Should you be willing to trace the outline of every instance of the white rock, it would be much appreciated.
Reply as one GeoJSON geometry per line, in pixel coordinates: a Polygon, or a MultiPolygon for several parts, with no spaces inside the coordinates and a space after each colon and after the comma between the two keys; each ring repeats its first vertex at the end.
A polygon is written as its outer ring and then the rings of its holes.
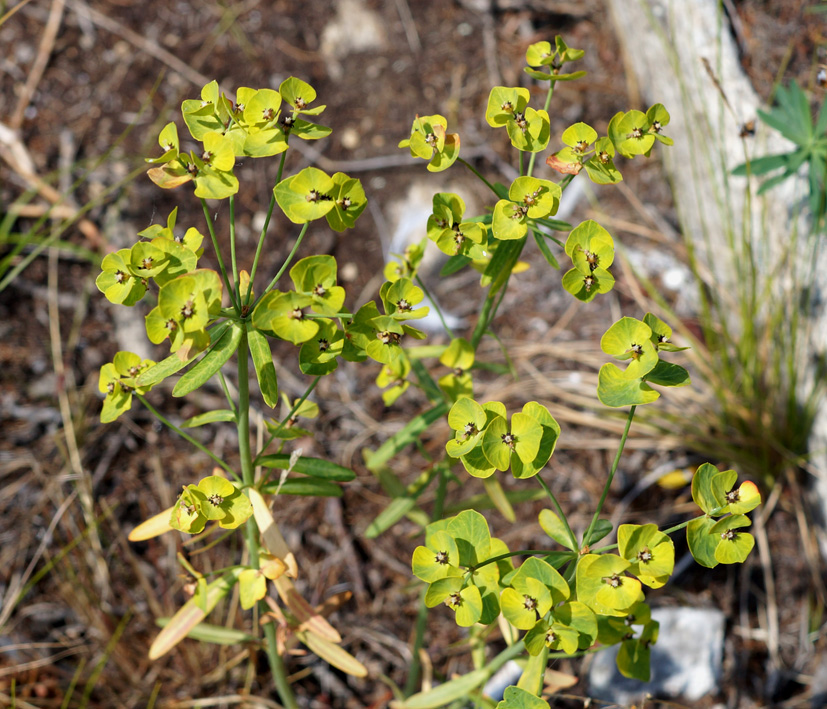
{"type": "Polygon", "coordinates": [[[334,19],[326,25],[322,33],[320,43],[320,52],[326,61],[329,75],[335,79],[343,75],[341,60],[350,53],[382,49],[386,46],[386,33],[381,17],[376,13],[366,8],[362,0],[340,0],[337,4],[337,13],[334,19]]]}
{"type": "Polygon", "coordinates": [[[589,696],[625,705],[638,701],[647,693],[662,697],[681,697],[687,701],[696,701],[707,694],[716,690],[721,677],[725,619],[724,614],[716,609],[686,608],[658,608],[652,610],[652,617],[660,623],[658,641],[651,649],[651,682],[645,683],[623,677],[616,668],[617,645],[597,654],[588,669],[589,696]]]}

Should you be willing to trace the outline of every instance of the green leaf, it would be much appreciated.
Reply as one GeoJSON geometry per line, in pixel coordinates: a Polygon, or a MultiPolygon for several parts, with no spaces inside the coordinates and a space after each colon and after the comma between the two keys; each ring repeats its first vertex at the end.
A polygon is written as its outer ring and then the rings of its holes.
{"type": "Polygon", "coordinates": [[[291,455],[283,453],[260,456],[255,463],[269,468],[290,469],[294,472],[318,478],[340,482],[348,482],[355,479],[355,474],[351,469],[344,467],[325,459],[304,456],[300,456],[291,468],[290,463],[291,455]]]}
{"type": "Polygon", "coordinates": [[[496,709],[549,709],[549,704],[545,701],[533,694],[516,686],[510,686],[505,689],[503,696],[503,700],[498,703],[496,709]]]}
{"type": "MultiPolygon", "coordinates": [[[[136,384],[141,387],[148,386],[152,386],[162,381],[167,377],[179,371],[188,365],[194,358],[187,360],[182,360],[177,354],[173,354],[143,372],[136,380],[136,384]]],[[[217,341],[224,333],[231,323],[225,322],[220,324],[209,333],[217,341]]]]}
{"type": "Polygon", "coordinates": [[[485,668],[470,672],[456,679],[450,680],[437,686],[430,690],[418,693],[396,704],[399,709],[436,709],[458,699],[467,699],[470,693],[482,685],[491,675],[491,671],[485,668]]]}
{"type": "Polygon", "coordinates": [[[584,545],[593,545],[607,536],[613,529],[611,521],[606,519],[598,519],[593,528],[590,538],[587,540],[584,539],[584,545]]]}
{"type": "Polygon", "coordinates": [[[188,419],[181,424],[181,428],[193,428],[216,422],[236,422],[235,414],[230,410],[214,410],[194,416],[188,419]]]}
{"type": "MultiPolygon", "coordinates": [[[[220,645],[234,645],[249,644],[254,645],[260,642],[259,639],[243,631],[216,625],[208,624],[202,622],[187,633],[186,637],[202,642],[220,645]]],[[[156,625],[162,628],[166,627],[170,621],[170,617],[163,617],[155,619],[156,625]]]]}
{"type": "Polygon", "coordinates": [[[686,386],[691,383],[690,376],[687,370],[679,365],[659,360],[655,367],[645,375],[645,381],[649,384],[668,387],[677,387],[686,386]]]}
{"type": "Polygon", "coordinates": [[[611,407],[621,407],[651,403],[659,398],[660,394],[647,385],[642,379],[629,379],[622,370],[613,364],[607,363],[602,366],[599,372],[598,399],[605,405],[611,407]]]}
{"type": "Polygon", "coordinates": [[[472,259],[464,255],[460,254],[451,256],[445,263],[440,272],[440,276],[444,278],[459,271],[470,263],[471,263],[472,259]]]}
{"type": "Polygon", "coordinates": [[[548,509],[543,509],[539,514],[538,520],[543,531],[550,537],[563,546],[573,551],[578,551],[572,543],[571,539],[563,523],[556,513],[548,509]]]}
{"type": "Polygon", "coordinates": [[[619,649],[616,661],[618,669],[623,676],[645,682],[650,682],[650,655],[651,651],[648,643],[642,643],[636,638],[623,640],[619,649]]]}
{"type": "Polygon", "coordinates": [[[278,388],[276,372],[271,352],[267,338],[248,321],[245,325],[247,332],[248,342],[262,397],[266,405],[274,409],[278,403],[278,388]]]}
{"type": "Polygon", "coordinates": [[[229,329],[196,365],[180,378],[173,389],[172,396],[181,397],[197,389],[205,383],[225,364],[238,348],[242,333],[242,326],[234,322],[229,329]]]}
{"type": "Polygon", "coordinates": [[[445,416],[448,411],[448,404],[442,401],[430,409],[410,420],[403,428],[386,441],[366,459],[365,464],[368,469],[374,471],[386,463],[406,447],[416,442],[422,433],[426,430],[436,421],[445,416]]]}
{"type": "Polygon", "coordinates": [[[487,520],[479,513],[472,510],[467,510],[452,518],[447,527],[447,531],[456,541],[459,554],[459,565],[468,567],[474,566],[488,558],[491,540],[487,520]]]}
{"type": "Polygon", "coordinates": [[[746,559],[754,546],[755,542],[754,537],[748,533],[736,531],[751,524],[750,520],[745,515],[731,515],[718,521],[710,528],[709,534],[718,541],[714,554],[715,560],[723,564],[743,563],[746,559]]]}
{"type": "Polygon", "coordinates": [[[688,545],[691,553],[696,562],[708,568],[714,568],[719,563],[715,556],[715,552],[721,537],[716,538],[710,532],[715,523],[714,519],[707,517],[700,517],[689,522],[686,533],[688,545]]]}
{"type": "Polygon", "coordinates": [[[557,260],[551,251],[545,239],[545,236],[539,230],[532,230],[532,233],[539,249],[548,264],[556,270],[559,270],[560,266],[557,260]]]}
{"type": "Polygon", "coordinates": [[[733,488],[737,478],[737,474],[734,470],[722,471],[710,463],[704,463],[698,468],[693,476],[691,487],[693,499],[703,512],[709,515],[719,516],[726,513],[728,504],[727,493],[733,488]]]}
{"type": "Polygon", "coordinates": [[[343,491],[339,485],[333,482],[316,478],[308,477],[304,478],[288,478],[279,486],[279,482],[274,481],[262,486],[262,492],[269,494],[275,494],[277,489],[280,495],[312,496],[317,497],[342,497],[343,491]]]}

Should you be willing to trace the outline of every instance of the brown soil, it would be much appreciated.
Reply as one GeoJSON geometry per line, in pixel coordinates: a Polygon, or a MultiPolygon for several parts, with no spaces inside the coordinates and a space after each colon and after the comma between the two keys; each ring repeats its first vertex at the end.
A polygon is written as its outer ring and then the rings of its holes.
{"type": "MultiPolygon", "coordinates": [[[[189,699],[249,694],[275,701],[264,655],[238,645],[222,648],[187,641],[159,663],[145,659],[158,617],[172,614],[186,598],[176,553],[186,549],[178,535],[130,545],[125,536],[134,525],[171,505],[181,485],[210,473],[209,460],[178,439],[138,405],[114,425],[99,424],[98,368],[123,347],[114,335],[113,310],[94,286],[99,258],[179,206],[178,225],[203,227],[203,213],[187,189],[163,193],[143,175],[114,187],[157,149],[156,136],[166,121],[177,120],[181,99],[198,96],[199,76],[218,79],[223,88],[273,86],[292,74],[312,83],[327,108],[319,120],[335,132],[318,146],[329,173],[339,168],[361,179],[373,205],[350,232],[337,237],[323,225],[311,228],[302,253],[332,252],[346,270],[349,308],[376,296],[392,202],[428,176],[422,164],[409,165],[396,147],[416,114],[443,113],[463,136],[463,150],[490,179],[508,182],[502,160],[511,160],[504,137],[489,130],[482,117],[490,84],[516,85],[528,43],[562,34],[570,46],[586,49],[587,81],[559,85],[552,106],[552,136],[581,119],[602,130],[614,112],[628,108],[617,46],[601,0],[576,2],[499,0],[483,13],[476,2],[366,0],[387,33],[385,47],[348,54],[333,71],[321,50],[324,31],[338,4],[320,0],[220,3],[72,0],[59,18],[41,77],[36,76],[41,39],[58,2],[29,2],[0,27],[2,123],[11,125],[28,77],[36,77],[18,132],[38,178],[69,194],[71,206],[91,204],[82,222],[36,221],[49,195],[26,195],[37,179],[0,162],[0,205],[30,205],[9,229],[15,235],[35,228],[41,240],[55,227],[60,248],[35,258],[0,295],[0,478],[4,487],[0,527],[0,579],[3,602],[0,648],[0,706],[14,693],[23,707],[105,707],[186,706],[189,699]],[[387,155],[393,166],[376,169],[371,161],[387,155]]],[[[405,686],[420,591],[410,573],[410,555],[421,538],[419,526],[405,519],[374,540],[364,531],[390,500],[363,463],[364,450],[377,447],[427,404],[416,392],[387,409],[374,382],[379,366],[343,366],[314,392],[323,409],[311,438],[296,443],[308,455],[326,456],[357,471],[341,499],[292,498],[275,506],[276,517],[301,566],[299,589],[314,604],[342,592],[353,596],[330,616],[349,650],[369,668],[369,680],[355,680],[304,654],[289,660],[303,707],[384,707],[393,695],[382,677],[405,686]]],[[[649,595],[653,603],[719,606],[730,618],[722,693],[699,704],[806,706],[816,672],[822,605],[801,545],[802,512],[790,487],[785,487],[766,527],[770,556],[705,574],[692,565],[675,585],[649,595]],[[780,643],[769,653],[765,623],[768,607],[779,611],[780,643]],[[769,599],[761,562],[771,563],[777,588],[769,599]]],[[[586,379],[595,371],[565,355],[585,341],[595,342],[615,313],[637,311],[632,284],[621,278],[611,299],[586,311],[573,306],[535,250],[531,271],[517,279],[494,324],[521,379],[479,373],[480,398],[505,400],[511,410],[522,405],[529,385],[563,411],[583,405],[542,384],[579,370],[586,379]]],[[[810,87],[825,43],[823,15],[803,14],[804,0],[743,0],[734,4],[744,65],[764,98],[780,74],[810,87]]],[[[570,417],[552,467],[551,485],[576,526],[584,526],[602,487],[622,422],[601,413],[579,425],[570,417]]],[[[655,159],[626,165],[624,182],[646,199],[642,206],[621,190],[598,190],[593,207],[581,206],[571,220],[600,213],[616,220],[616,237],[640,248],[653,248],[646,234],[678,224],[655,159]]],[[[248,161],[239,168],[239,261],[249,265],[255,248],[256,218],[266,209],[277,165],[248,161]]],[[[429,611],[424,645],[436,679],[471,669],[467,647],[445,608],[429,611]]],[[[679,450],[664,450],[644,430],[624,460],[608,510],[657,465],[680,467],[695,461],[679,450]]],[[[622,519],[674,524],[687,514],[689,493],[649,490],[624,511],[622,519]]],[[[486,508],[492,531],[514,548],[530,547],[543,537],[535,521],[540,501],[519,504],[517,526],[486,508]]],[[[183,403],[165,386],[153,391],[148,400],[176,421],[224,403],[219,387],[207,387],[183,403]]],[[[436,428],[422,451],[406,449],[391,462],[403,484],[414,482],[443,444],[447,431],[436,428]]],[[[474,278],[431,283],[438,297],[460,316],[471,313],[480,296],[474,278]]],[[[261,263],[262,274],[273,274],[292,246],[292,225],[277,216],[261,263]]],[[[294,347],[280,347],[280,387],[293,398],[304,391],[294,347]]],[[[232,464],[236,462],[231,428],[219,425],[194,434],[232,464]]],[[[230,540],[209,553],[189,557],[205,571],[235,562],[239,544],[230,540]]],[[[449,507],[483,492],[482,486],[459,471],[447,491],[449,507]]],[[[250,619],[233,604],[210,622],[246,627],[250,619]]],[[[314,153],[291,153],[285,169],[295,172],[313,160],[314,153]]],[[[0,257],[18,265],[32,246],[17,254],[0,240],[0,257]]],[[[553,668],[582,677],[581,661],[563,660],[553,668]]],[[[500,348],[492,339],[482,356],[501,363],[500,348]]],[[[435,499],[433,486],[418,501],[429,512],[435,499]]],[[[227,225],[226,203],[216,208],[219,231],[227,225]]],[[[526,490],[525,483],[503,478],[506,491],[526,490]]],[[[582,679],[569,693],[586,695],[582,679]]],[[[209,247],[202,263],[215,267],[209,247]]],[[[504,646],[495,632],[491,651],[504,646]]],[[[455,166],[451,178],[466,179],[455,166]]]]}

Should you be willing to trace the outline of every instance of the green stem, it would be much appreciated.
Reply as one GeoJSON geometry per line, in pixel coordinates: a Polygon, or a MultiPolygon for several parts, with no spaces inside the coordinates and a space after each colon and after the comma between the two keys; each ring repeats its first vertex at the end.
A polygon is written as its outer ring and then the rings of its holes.
{"type": "MultiPolygon", "coordinates": [[[[688,520],[663,531],[663,534],[670,535],[687,527],[692,521],[705,517],[707,515],[699,515],[696,517],[688,520]]],[[[612,550],[618,547],[617,543],[591,550],[591,553],[597,554],[612,550]]]]}
{"type": "MultiPolygon", "coordinates": [[[[555,552],[554,550],[544,549],[525,549],[512,551],[495,556],[468,568],[468,574],[472,574],[481,568],[490,564],[517,556],[531,556],[538,555],[545,556],[555,552]]],[[[571,552],[571,556],[575,556],[575,552],[571,552]]]]}
{"type": "Polygon", "coordinates": [[[144,396],[133,392],[140,402],[162,423],[168,427],[179,436],[193,445],[208,456],[219,465],[234,478],[237,482],[241,482],[235,471],[225,462],[213,453],[198,441],[171,422],[149,403],[144,396]]]}
{"type": "Polygon", "coordinates": [[[235,294],[232,286],[230,282],[219,246],[213,222],[209,212],[209,208],[205,199],[201,198],[202,209],[207,223],[208,229],[225,287],[228,292],[233,307],[239,315],[240,313],[240,308],[235,298],[235,294]]]}
{"type": "Polygon", "coordinates": [[[578,542],[560,505],[547,483],[542,479],[541,475],[537,475],[536,479],[543,488],[550,499],[556,510],[559,518],[563,523],[572,545],[572,549],[578,553],[580,549],[578,542]]]}
{"type": "Polygon", "coordinates": [[[480,172],[464,159],[460,157],[456,160],[464,165],[477,177],[499,198],[499,195],[497,191],[494,187],[480,172]]]}
{"type": "MultiPolygon", "coordinates": [[[[412,658],[404,690],[404,696],[407,697],[413,694],[418,683],[421,670],[420,651],[424,643],[424,637],[427,627],[427,619],[428,609],[425,605],[425,595],[428,589],[423,586],[420,593],[414,640],[412,648],[412,658]]],[[[447,475],[445,470],[440,469],[437,489],[431,519],[435,521],[442,518],[447,486],[447,475]]]]}
{"type": "Polygon", "coordinates": [[[434,308],[443,327],[447,334],[453,341],[454,335],[452,331],[445,321],[443,314],[436,301],[430,294],[424,283],[418,274],[415,277],[416,282],[430,301],[434,308]]]}
{"type": "MultiPolygon", "coordinates": [[[[238,388],[238,409],[237,420],[238,444],[243,484],[251,488],[255,482],[250,440],[249,411],[250,407],[248,359],[249,349],[246,329],[242,333],[237,354],[238,388]]],[[[298,705],[289,682],[285,665],[277,650],[275,627],[273,623],[268,623],[264,626],[265,646],[274,682],[283,705],[288,709],[298,709],[298,705]]],[[[245,524],[245,537],[250,566],[255,569],[259,568],[259,531],[254,517],[250,517],[245,524]]],[[[260,600],[258,609],[265,614],[268,610],[267,604],[260,600]]]]}
{"type": "Polygon", "coordinates": [[[240,289],[238,269],[237,264],[236,243],[235,220],[235,204],[234,195],[230,195],[229,200],[229,230],[231,258],[231,265],[236,301],[240,303],[240,289]]]}
{"type": "MultiPolygon", "coordinates": [[[[253,289],[253,285],[265,239],[276,202],[274,189],[272,190],[270,202],[262,230],[258,242],[250,274],[250,280],[246,294],[243,300],[245,304],[249,302],[253,289]]],[[[281,156],[279,167],[276,180],[276,186],[281,180],[287,151],[284,151],[281,156]]]]}
{"type": "Polygon", "coordinates": [[[230,409],[235,416],[237,413],[237,409],[235,404],[230,394],[228,386],[221,370],[219,370],[218,374],[221,385],[230,409]]]}
{"type": "MultiPolygon", "coordinates": [[[[284,426],[287,421],[291,418],[310,394],[318,383],[322,375],[317,375],[305,391],[301,398],[295,403],[287,415],[283,418],[275,432],[270,435],[256,456],[253,462],[254,468],[258,463],[260,457],[277,436],[284,426]]],[[[268,482],[266,476],[262,483],[268,482]]]]}
{"type": "Polygon", "coordinates": [[[290,264],[304,237],[309,226],[309,222],[307,222],[303,225],[290,253],[280,269],[259,298],[257,298],[256,303],[259,302],[264,295],[274,288],[276,284],[290,264]]]}
{"type": "Polygon", "coordinates": [[[608,495],[611,484],[619,463],[636,409],[636,405],[632,405],[630,409],[625,428],[607,480],[605,485],[597,508],[589,526],[583,538],[583,544],[586,548],[590,541],[593,530],[602,511],[603,506],[608,495]]]}
{"type": "MultiPolygon", "coordinates": [[[[554,90],[555,85],[555,81],[550,81],[548,90],[543,109],[547,112],[549,107],[550,103],[554,90]]],[[[530,158],[527,172],[527,176],[531,176],[533,172],[533,169],[537,153],[532,153],[530,158]]],[[[551,74],[551,70],[549,68],[549,74],[551,74]]]]}

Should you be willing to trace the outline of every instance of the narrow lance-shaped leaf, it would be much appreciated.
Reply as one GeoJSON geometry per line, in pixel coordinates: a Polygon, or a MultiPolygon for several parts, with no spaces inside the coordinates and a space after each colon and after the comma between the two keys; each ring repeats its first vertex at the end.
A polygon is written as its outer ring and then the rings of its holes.
{"type": "Polygon", "coordinates": [[[249,346],[259,384],[260,390],[265,403],[270,407],[275,408],[278,403],[278,388],[276,372],[267,338],[248,322],[247,325],[249,346]]]}
{"type": "Polygon", "coordinates": [[[209,352],[190,370],[179,380],[173,390],[173,396],[180,397],[190,393],[204,384],[224,365],[238,348],[242,332],[242,326],[234,323],[209,352]]]}
{"type": "Polygon", "coordinates": [[[152,643],[148,655],[150,660],[156,660],[168,652],[176,645],[213,610],[220,600],[227,596],[236,583],[240,570],[232,570],[208,585],[203,609],[198,607],[195,597],[186,602],[170,620],[152,643]]]}

